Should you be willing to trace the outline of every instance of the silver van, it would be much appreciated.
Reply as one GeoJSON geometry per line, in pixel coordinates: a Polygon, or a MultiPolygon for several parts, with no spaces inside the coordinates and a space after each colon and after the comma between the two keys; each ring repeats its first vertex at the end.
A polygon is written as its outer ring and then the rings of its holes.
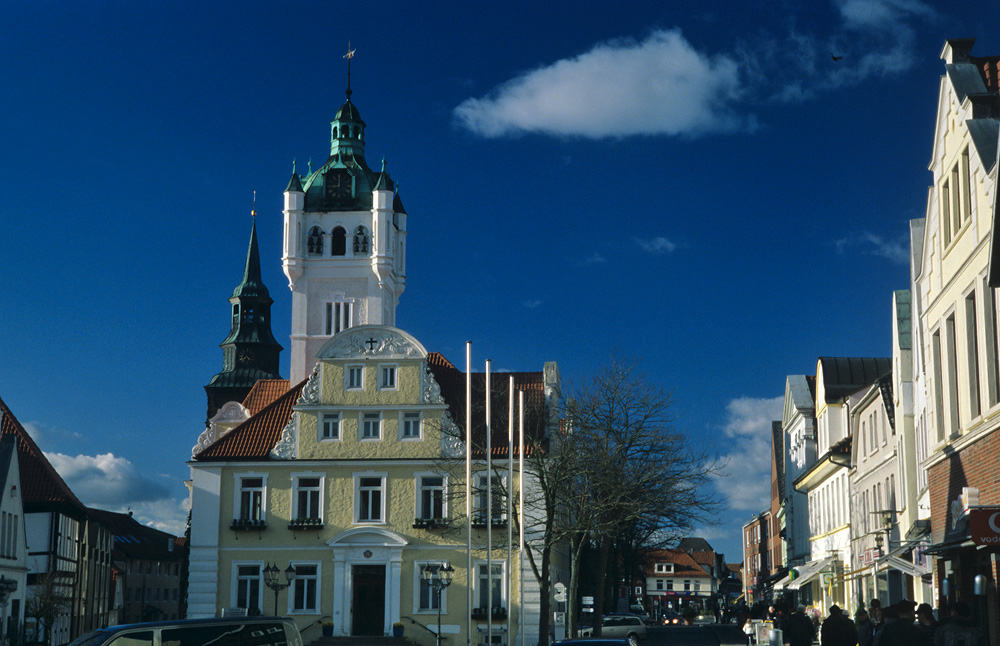
{"type": "Polygon", "coordinates": [[[168,621],[119,625],[95,630],[82,636],[71,642],[70,646],[302,646],[301,634],[293,620],[280,617],[237,617],[168,621]]]}

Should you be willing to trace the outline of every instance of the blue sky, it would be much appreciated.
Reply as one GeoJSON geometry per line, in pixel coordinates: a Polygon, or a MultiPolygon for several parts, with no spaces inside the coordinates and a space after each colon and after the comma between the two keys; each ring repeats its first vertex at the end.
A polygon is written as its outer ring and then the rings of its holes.
{"type": "Polygon", "coordinates": [[[490,357],[499,369],[533,370],[556,359],[567,383],[583,381],[615,353],[637,359],[653,381],[673,393],[678,426],[698,445],[732,457],[730,475],[717,483],[732,505],[719,524],[699,532],[732,561],[740,560],[739,526],[767,504],[769,421],[778,417],[786,374],[812,374],[818,355],[885,356],[890,352],[890,293],[907,287],[907,222],[924,214],[942,45],[947,37],[977,37],[974,55],[1000,54],[1000,6],[992,0],[940,4],[905,0],[787,2],[619,3],[508,3],[24,2],[0,2],[0,358],[0,394],[85,503],[109,509],[131,508],[141,520],[178,533],[184,530],[186,461],[205,420],[204,385],[223,365],[219,345],[229,329],[227,297],[242,275],[254,190],[265,281],[272,292],[274,335],[288,347],[290,296],[280,266],[281,204],[293,162],[322,164],[328,154],[329,122],[344,99],[346,46],[354,47],[353,100],[367,124],[367,157],[375,165],[384,157],[409,214],[408,284],[398,311],[398,325],[458,364],[470,339],[477,366],[490,357]]]}

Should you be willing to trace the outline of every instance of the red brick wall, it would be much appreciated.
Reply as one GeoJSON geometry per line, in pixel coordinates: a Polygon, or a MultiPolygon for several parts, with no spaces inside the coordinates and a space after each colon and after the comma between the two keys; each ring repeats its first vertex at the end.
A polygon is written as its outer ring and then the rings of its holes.
{"type": "Polygon", "coordinates": [[[963,487],[978,487],[980,504],[985,505],[993,505],[1000,504],[1000,429],[993,429],[980,439],[931,467],[928,472],[928,479],[931,511],[932,543],[938,543],[942,541],[951,521],[949,510],[951,502],[960,496],[963,487]]]}

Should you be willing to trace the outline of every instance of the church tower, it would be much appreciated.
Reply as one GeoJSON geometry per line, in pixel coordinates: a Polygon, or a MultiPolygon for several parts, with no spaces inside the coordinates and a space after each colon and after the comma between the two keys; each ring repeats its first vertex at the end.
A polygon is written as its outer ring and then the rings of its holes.
{"type": "Polygon", "coordinates": [[[260,261],[256,229],[256,212],[254,218],[243,278],[229,299],[232,307],[231,330],[220,346],[223,350],[223,370],[215,376],[205,388],[208,402],[207,420],[211,420],[220,408],[229,401],[241,402],[256,382],[261,379],[279,379],[279,355],[283,347],[274,339],[270,325],[270,307],[273,302],[261,277],[260,261]]]}
{"type": "Polygon", "coordinates": [[[395,310],[405,286],[405,266],[406,214],[383,160],[380,173],[370,170],[365,158],[365,123],[351,100],[350,63],[353,52],[349,52],[347,98],[331,123],[330,156],[320,168],[300,178],[295,168],[284,193],[284,227],[283,266],[292,294],[290,382],[294,385],[307,377],[314,367],[318,349],[336,333],[353,326],[369,324],[395,326],[395,310]]]}

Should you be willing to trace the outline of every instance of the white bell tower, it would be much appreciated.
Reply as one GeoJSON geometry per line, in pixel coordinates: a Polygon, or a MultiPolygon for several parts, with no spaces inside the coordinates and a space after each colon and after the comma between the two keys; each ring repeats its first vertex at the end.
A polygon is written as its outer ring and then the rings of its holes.
{"type": "Polygon", "coordinates": [[[349,73],[347,99],[331,123],[331,154],[320,169],[300,177],[295,168],[284,194],[283,268],[292,292],[291,353],[290,380],[293,385],[309,376],[315,364],[318,349],[336,333],[354,326],[367,324],[395,326],[395,310],[405,286],[406,213],[383,163],[380,174],[370,170],[364,158],[365,125],[351,99],[349,73]]]}

